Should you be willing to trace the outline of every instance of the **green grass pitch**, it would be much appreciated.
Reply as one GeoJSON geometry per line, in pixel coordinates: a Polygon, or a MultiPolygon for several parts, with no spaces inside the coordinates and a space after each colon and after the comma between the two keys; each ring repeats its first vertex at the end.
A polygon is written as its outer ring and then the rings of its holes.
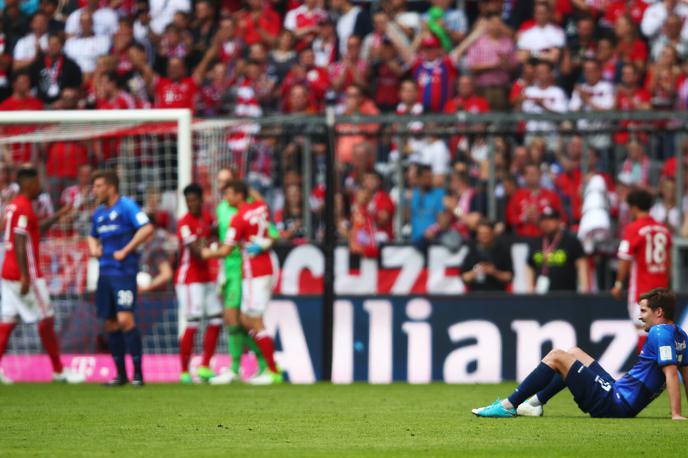
{"type": "MultiPolygon", "coordinates": [[[[149,385],[142,389],[129,387],[115,389],[98,386],[32,385],[0,386],[0,457],[39,456],[162,456],[251,456],[376,456],[581,456],[585,457],[638,456],[658,457],[687,456],[688,422],[670,421],[666,393],[635,419],[613,420],[590,419],[577,409],[569,393],[563,393],[548,404],[543,418],[489,419],[474,418],[469,408],[487,404],[513,389],[513,383],[499,385],[352,385],[274,386],[270,387],[149,385]]],[[[688,413],[684,398],[684,413],[688,413]]]]}

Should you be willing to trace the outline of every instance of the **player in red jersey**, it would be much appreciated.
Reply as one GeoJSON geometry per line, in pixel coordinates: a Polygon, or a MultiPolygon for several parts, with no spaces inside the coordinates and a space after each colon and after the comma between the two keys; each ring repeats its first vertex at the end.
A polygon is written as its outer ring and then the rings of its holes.
{"type": "Polygon", "coordinates": [[[282,382],[282,376],[274,361],[274,343],[264,326],[263,317],[271,297],[273,282],[273,269],[270,253],[274,240],[269,233],[269,209],[263,201],[247,202],[248,188],[245,183],[235,180],[227,184],[225,195],[229,204],[239,209],[238,213],[233,217],[222,246],[215,250],[205,247],[202,252],[203,259],[227,257],[237,244],[242,250],[242,291],[240,320],[256,343],[267,363],[267,368],[249,380],[251,384],[262,385],[282,382]]]}
{"type": "Polygon", "coordinates": [[[630,272],[628,295],[629,316],[638,329],[639,336],[638,343],[638,352],[646,340],[646,334],[639,319],[639,298],[642,294],[654,289],[668,287],[671,267],[671,252],[672,236],[666,226],[656,221],[648,214],[653,202],[653,196],[645,190],[632,190],[626,198],[633,222],[624,228],[624,234],[618,250],[619,264],[616,281],[611,292],[617,299],[622,297],[622,291],[624,283],[630,272]]]}
{"type": "MultiPolygon", "coordinates": [[[[26,323],[38,322],[38,332],[44,347],[50,358],[53,369],[53,381],[79,383],[84,381],[83,375],[64,368],[60,360],[59,342],[54,330],[54,313],[50,300],[47,284],[41,272],[39,247],[40,235],[61,217],[71,211],[71,207],[66,206],[49,218],[39,223],[32,206],[32,201],[36,199],[42,191],[36,168],[22,168],[17,175],[20,192],[6,209],[5,222],[5,254],[1,275],[2,279],[0,312],[0,358],[4,354],[18,316],[26,323]]],[[[0,383],[8,384],[13,382],[4,376],[0,368],[0,383]]]]}
{"type": "Polygon", "coordinates": [[[178,222],[177,237],[179,241],[180,262],[175,277],[176,291],[179,307],[179,314],[186,317],[186,327],[179,344],[181,365],[180,383],[193,383],[189,368],[194,342],[200,319],[205,315],[208,322],[204,338],[202,361],[197,373],[201,381],[207,381],[215,375],[209,367],[210,361],[214,354],[223,321],[223,309],[216,292],[216,287],[210,271],[208,262],[201,258],[201,250],[204,242],[210,238],[213,231],[213,218],[203,208],[203,190],[198,184],[192,183],[183,190],[188,211],[178,222]]]}

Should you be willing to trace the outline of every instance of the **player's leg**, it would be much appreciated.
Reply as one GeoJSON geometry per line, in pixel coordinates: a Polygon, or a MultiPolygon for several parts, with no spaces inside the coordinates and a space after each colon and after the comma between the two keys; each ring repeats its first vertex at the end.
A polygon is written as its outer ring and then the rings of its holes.
{"type": "Polygon", "coordinates": [[[272,379],[271,383],[275,381],[282,381],[276,379],[272,374],[279,374],[279,370],[276,365],[274,358],[274,341],[265,328],[263,320],[263,316],[267,308],[271,296],[272,286],[272,276],[263,276],[255,278],[245,280],[243,284],[242,309],[242,323],[249,332],[251,338],[256,344],[265,359],[269,373],[265,371],[261,371],[252,381],[258,384],[259,379],[262,383],[261,375],[265,374],[264,380],[272,379]]]}
{"type": "Polygon", "coordinates": [[[59,343],[54,327],[54,311],[51,302],[47,284],[44,279],[40,278],[31,281],[28,293],[21,297],[17,305],[19,314],[24,322],[29,323],[33,323],[38,322],[38,332],[43,346],[51,362],[53,373],[52,379],[56,382],[80,383],[84,381],[83,375],[65,368],[61,361],[59,343]]]}
{"type": "Polygon", "coordinates": [[[510,396],[489,406],[472,410],[473,413],[479,416],[492,417],[512,417],[517,415],[515,407],[520,405],[527,399],[546,387],[551,381],[555,374],[559,374],[565,379],[566,375],[571,367],[576,361],[573,355],[563,350],[555,349],[547,354],[540,363],[519,385],[510,396]]]}
{"type": "Polygon", "coordinates": [[[198,371],[199,376],[203,381],[208,381],[215,375],[210,367],[210,362],[215,353],[216,348],[223,321],[222,306],[214,290],[214,286],[210,283],[205,284],[198,284],[198,288],[201,299],[201,303],[208,321],[204,335],[203,346],[203,353],[201,365],[198,371]]]}
{"type": "Polygon", "coordinates": [[[179,317],[186,316],[186,326],[179,342],[179,349],[181,370],[180,379],[181,383],[189,384],[194,383],[189,370],[189,366],[193,350],[194,342],[199,323],[199,315],[194,313],[191,298],[190,285],[175,285],[176,293],[179,307],[178,312],[179,317]]]}
{"type": "MultiPolygon", "coordinates": [[[[543,412],[543,405],[547,403],[554,396],[566,388],[566,384],[559,373],[555,373],[548,384],[544,388],[524,402],[517,406],[517,414],[523,416],[542,416],[543,412]]],[[[578,347],[574,347],[566,351],[577,360],[581,362],[587,367],[597,364],[595,360],[588,354],[578,347]]]]}
{"type": "MultiPolygon", "coordinates": [[[[16,321],[18,314],[14,303],[19,300],[19,287],[18,282],[11,282],[3,279],[1,289],[0,316],[0,363],[7,348],[11,334],[16,326],[16,321]],[[16,288],[12,286],[16,283],[16,288]]],[[[5,376],[0,366],[0,384],[13,384],[12,380],[5,376]]]]}
{"type": "Polygon", "coordinates": [[[229,269],[223,266],[224,268],[225,281],[222,287],[223,313],[223,320],[228,332],[228,338],[227,340],[228,350],[231,360],[231,367],[210,380],[210,384],[215,385],[224,385],[240,379],[239,373],[242,355],[245,342],[245,332],[240,322],[241,286],[241,269],[229,269]]]}
{"type": "Polygon", "coordinates": [[[120,386],[128,383],[128,379],[126,371],[125,360],[126,344],[125,346],[124,336],[117,319],[116,300],[115,292],[113,288],[111,277],[105,276],[99,276],[95,296],[97,318],[104,321],[104,329],[107,336],[107,343],[116,368],[117,373],[115,377],[104,385],[109,386],[120,386]]]}
{"type": "Polygon", "coordinates": [[[144,386],[142,364],[142,339],[138,328],[136,325],[134,312],[137,304],[137,292],[136,275],[117,277],[115,288],[117,316],[117,321],[123,333],[126,349],[132,359],[134,370],[134,375],[132,379],[132,384],[136,386],[144,386]]]}

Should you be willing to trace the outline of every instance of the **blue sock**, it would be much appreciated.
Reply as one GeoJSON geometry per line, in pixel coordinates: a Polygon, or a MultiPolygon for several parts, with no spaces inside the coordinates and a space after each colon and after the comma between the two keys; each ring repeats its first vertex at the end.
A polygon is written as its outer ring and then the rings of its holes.
{"type": "Polygon", "coordinates": [[[117,332],[108,332],[108,345],[117,370],[118,376],[121,378],[126,378],[125,355],[125,340],[122,331],[118,330],[117,332]]]}
{"type": "Polygon", "coordinates": [[[134,371],[135,375],[142,375],[142,343],[141,336],[137,327],[135,327],[124,333],[124,340],[125,338],[128,352],[131,355],[134,367],[134,371]]]}
{"type": "Polygon", "coordinates": [[[549,400],[561,391],[566,388],[566,384],[558,373],[555,373],[546,387],[537,393],[537,397],[540,403],[543,405],[549,400]]]}
{"type": "Polygon", "coordinates": [[[545,363],[541,362],[523,381],[508,398],[509,401],[515,408],[526,400],[531,396],[546,387],[552,379],[556,372],[545,363]]]}

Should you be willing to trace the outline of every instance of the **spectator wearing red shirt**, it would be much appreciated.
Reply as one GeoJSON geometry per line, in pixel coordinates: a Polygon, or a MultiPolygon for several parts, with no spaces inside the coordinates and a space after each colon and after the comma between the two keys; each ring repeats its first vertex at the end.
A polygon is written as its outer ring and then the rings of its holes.
{"type": "Polygon", "coordinates": [[[372,218],[375,226],[376,240],[388,242],[394,240],[394,234],[393,219],[395,212],[395,205],[389,194],[382,189],[382,178],[377,172],[370,170],[365,173],[363,178],[362,187],[368,191],[372,197],[369,202],[367,208],[368,213],[372,218]]]}
{"type": "Polygon", "coordinates": [[[614,32],[617,42],[616,49],[616,53],[619,59],[624,63],[633,63],[640,72],[644,71],[647,63],[648,53],[647,46],[638,36],[636,27],[630,16],[625,15],[618,18],[614,25],[614,32]]]}
{"type": "Polygon", "coordinates": [[[239,17],[238,25],[244,42],[249,46],[256,43],[262,43],[268,47],[272,47],[276,44],[279,33],[281,29],[281,20],[279,16],[271,7],[267,1],[263,0],[246,0],[246,9],[238,13],[239,17]]]}
{"type": "Polygon", "coordinates": [[[376,104],[382,112],[391,112],[395,110],[400,100],[399,95],[402,77],[406,73],[402,63],[399,59],[393,46],[388,40],[384,40],[377,54],[377,58],[371,63],[370,70],[371,91],[374,95],[374,100],[376,104]]]}
{"type": "Polygon", "coordinates": [[[119,109],[131,109],[136,108],[135,101],[131,95],[119,88],[118,82],[117,73],[113,72],[108,72],[99,76],[98,81],[96,81],[96,109],[110,110],[119,109]]]}
{"type": "Polygon", "coordinates": [[[195,69],[191,77],[187,77],[187,71],[184,59],[177,57],[169,58],[167,65],[167,78],[156,74],[145,59],[145,54],[130,54],[130,57],[135,57],[134,68],[141,72],[150,91],[155,93],[154,108],[187,108],[195,111],[198,89],[203,80],[207,66],[217,53],[217,46],[211,46],[206,52],[202,60],[195,69]]]}
{"type": "MultiPolygon", "coordinates": [[[[458,96],[448,101],[444,108],[444,112],[448,114],[454,114],[460,112],[464,112],[472,114],[488,113],[490,109],[487,99],[476,94],[474,86],[473,77],[469,75],[463,75],[457,81],[457,88],[458,96]]],[[[450,146],[451,151],[456,151],[457,147],[467,138],[463,135],[451,137],[450,146]]],[[[456,127],[461,130],[479,130],[481,126],[475,125],[466,125],[460,124],[456,127]]],[[[463,145],[462,150],[468,149],[468,145],[463,145]]]]}
{"type": "MultiPolygon", "coordinates": [[[[0,103],[0,111],[43,110],[43,102],[39,99],[31,95],[31,80],[30,75],[26,72],[18,72],[14,75],[12,95],[0,103]]],[[[33,145],[29,143],[23,144],[14,143],[5,151],[4,158],[7,163],[18,163],[33,162],[35,159],[33,145]]],[[[27,125],[9,126],[2,127],[1,133],[5,136],[17,135],[34,131],[33,127],[27,125]]]]}
{"type": "MultiPolygon", "coordinates": [[[[77,177],[79,168],[89,162],[89,151],[85,143],[74,141],[58,141],[49,144],[47,148],[46,173],[47,173],[51,197],[53,201],[57,201],[65,187],[72,183],[77,177]]],[[[77,89],[71,88],[67,88],[63,90],[59,100],[54,104],[62,110],[72,110],[77,108],[79,97],[79,93],[77,89]]]]}
{"type": "Polygon", "coordinates": [[[541,177],[541,173],[539,165],[531,163],[526,166],[524,177],[525,187],[519,188],[511,197],[507,205],[507,222],[518,236],[536,237],[541,235],[541,230],[539,226],[539,218],[544,209],[548,207],[555,210],[561,214],[563,209],[559,196],[554,192],[550,190],[542,188],[540,183],[541,177]]]}
{"type": "Polygon", "coordinates": [[[317,35],[319,22],[327,17],[327,12],[319,7],[319,0],[305,0],[303,4],[287,13],[284,20],[284,28],[295,34],[297,41],[297,49],[302,49],[310,46],[317,35]]]}
{"type": "Polygon", "coordinates": [[[521,68],[521,75],[512,85],[509,94],[509,103],[513,110],[520,111],[520,109],[524,100],[524,90],[528,87],[533,85],[535,81],[535,68],[538,61],[534,59],[530,59],[524,63],[521,68]]]}
{"type": "MultiPolygon", "coordinates": [[[[305,85],[308,89],[311,96],[319,108],[323,104],[325,94],[329,87],[329,76],[326,68],[322,68],[315,65],[315,60],[314,51],[308,47],[300,52],[298,63],[294,65],[284,79],[280,89],[280,94],[283,101],[286,101],[292,86],[299,84],[305,85]]],[[[283,112],[289,108],[283,102],[282,109],[283,112]]]]}
{"type": "Polygon", "coordinates": [[[346,52],[342,59],[331,67],[330,76],[332,87],[335,91],[340,92],[344,91],[349,85],[356,84],[363,87],[367,86],[367,67],[366,63],[361,57],[361,41],[359,37],[355,36],[350,36],[347,41],[346,52]]]}
{"type": "MultiPolygon", "coordinates": [[[[618,111],[629,111],[651,110],[651,96],[648,90],[639,86],[639,76],[637,68],[632,64],[626,64],[622,67],[621,74],[621,83],[617,86],[616,94],[615,109],[618,111]]],[[[628,143],[630,135],[629,131],[636,127],[642,126],[642,123],[637,121],[621,121],[620,126],[623,130],[618,131],[615,135],[615,142],[618,144],[624,144],[628,143]]],[[[642,139],[647,138],[647,133],[638,132],[633,135],[642,139]]]]}

